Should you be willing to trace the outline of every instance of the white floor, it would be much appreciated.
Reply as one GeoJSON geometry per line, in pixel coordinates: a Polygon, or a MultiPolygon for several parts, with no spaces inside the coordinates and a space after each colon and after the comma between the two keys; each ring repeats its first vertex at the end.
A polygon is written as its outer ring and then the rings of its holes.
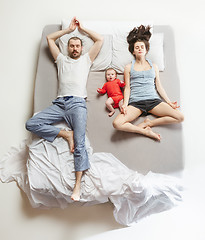
{"type": "Polygon", "coordinates": [[[198,168],[194,169],[190,172],[186,171],[183,178],[186,188],[184,192],[183,202],[178,206],[168,211],[153,215],[146,218],[130,227],[118,230],[111,231],[93,236],[94,237],[83,238],[83,240],[103,240],[114,239],[123,240],[127,238],[132,239],[149,240],[153,239],[162,240],[171,240],[175,239],[180,240],[193,240],[191,239],[200,240],[205,240],[205,230],[204,226],[205,216],[205,192],[204,187],[205,177],[204,173],[205,165],[203,165],[198,168]]]}

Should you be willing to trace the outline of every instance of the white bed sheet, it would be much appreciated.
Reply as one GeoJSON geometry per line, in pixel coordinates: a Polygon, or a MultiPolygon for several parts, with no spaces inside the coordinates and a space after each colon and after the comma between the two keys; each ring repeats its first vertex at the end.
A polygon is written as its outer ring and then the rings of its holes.
{"type": "MultiPolygon", "coordinates": [[[[110,200],[114,206],[114,216],[117,222],[123,225],[130,225],[135,222],[148,215],[170,209],[183,199],[181,197],[182,186],[179,179],[166,175],[154,173],[150,172],[145,176],[128,168],[110,153],[94,153],[87,138],[86,144],[91,165],[91,168],[83,174],[81,189],[81,202],[87,204],[96,204],[106,202],[110,200]]],[[[61,138],[57,138],[51,143],[37,137],[32,136],[32,138],[22,142],[21,146],[12,150],[4,156],[0,162],[0,179],[4,182],[16,181],[29,198],[32,207],[37,208],[48,208],[57,207],[64,208],[73,201],[70,198],[75,181],[75,174],[74,169],[73,156],[70,152],[67,142],[61,138]]]]}
{"type": "Polygon", "coordinates": [[[165,240],[163,239],[170,240],[185,240],[183,239],[192,240],[190,239],[204,240],[205,232],[204,224],[205,216],[204,217],[205,207],[204,203],[205,201],[205,192],[203,188],[200,183],[205,183],[205,174],[204,176],[205,162],[188,169],[181,172],[183,181],[185,186],[185,190],[183,192],[183,203],[176,207],[168,211],[163,212],[156,214],[144,219],[136,224],[134,224],[130,227],[112,230],[87,237],[83,237],[82,240],[97,240],[117,239],[119,240],[130,239],[151,240],[149,239],[165,240]]]}

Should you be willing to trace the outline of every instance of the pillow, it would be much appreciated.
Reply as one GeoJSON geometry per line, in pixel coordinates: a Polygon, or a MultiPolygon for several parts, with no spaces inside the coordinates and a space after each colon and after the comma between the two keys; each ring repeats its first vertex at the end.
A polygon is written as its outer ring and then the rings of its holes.
{"type": "MultiPolygon", "coordinates": [[[[112,42],[113,38],[112,35],[103,35],[104,39],[102,47],[98,55],[93,63],[91,67],[91,71],[102,71],[109,67],[111,63],[112,57],[112,42]]],[[[82,33],[76,28],[74,31],[61,37],[59,41],[59,46],[60,50],[64,55],[68,55],[67,48],[67,43],[70,38],[74,36],[76,36],[82,39],[83,45],[83,50],[82,54],[83,54],[87,53],[92,46],[94,42],[93,41],[87,34],[82,33]]],[[[64,29],[68,27],[70,23],[70,20],[62,20],[62,29],[64,29]]],[[[86,23],[82,23],[89,29],[93,30],[95,29],[86,26],[86,23]]]]}
{"type": "Polygon", "coordinates": [[[164,40],[164,34],[162,33],[154,33],[150,40],[150,49],[147,55],[148,60],[149,59],[158,66],[159,70],[160,71],[164,71],[165,67],[164,62],[164,50],[163,46],[164,40]]]}
{"type": "MultiPolygon", "coordinates": [[[[134,59],[133,55],[129,52],[128,48],[128,44],[126,39],[129,32],[118,32],[113,35],[113,53],[111,67],[112,67],[117,70],[118,73],[123,73],[124,71],[124,67],[134,59]]],[[[154,33],[150,39],[150,49],[147,55],[148,60],[149,59],[158,66],[159,70],[162,71],[164,70],[164,62],[163,41],[164,37],[163,33],[154,33]]]]}

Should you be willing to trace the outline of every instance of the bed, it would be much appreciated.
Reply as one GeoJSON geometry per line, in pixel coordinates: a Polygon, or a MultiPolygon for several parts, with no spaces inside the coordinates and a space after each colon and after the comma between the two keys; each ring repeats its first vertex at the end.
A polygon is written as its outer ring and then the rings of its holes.
{"type": "MultiPolygon", "coordinates": [[[[83,23],[89,28],[97,31],[104,35],[104,43],[101,51],[91,69],[88,80],[87,89],[88,94],[87,101],[88,115],[86,144],[91,164],[90,170],[85,173],[82,180],[81,204],[97,204],[111,201],[114,205],[114,214],[116,221],[124,225],[129,225],[148,215],[171,208],[181,200],[181,193],[182,187],[178,179],[167,175],[183,169],[183,153],[182,124],[159,127],[155,129],[163,136],[160,142],[138,135],[116,131],[111,124],[116,114],[110,118],[105,106],[106,95],[100,97],[96,89],[102,87],[105,81],[104,72],[107,67],[112,66],[117,70],[119,79],[123,80],[123,66],[130,61],[131,57],[128,53],[125,38],[128,31],[138,24],[134,22],[87,22],[83,23]]],[[[68,144],[61,138],[56,138],[54,142],[50,143],[31,134],[31,138],[22,143],[21,147],[6,155],[0,162],[1,172],[0,177],[2,181],[7,182],[15,180],[27,195],[32,206],[44,208],[59,207],[64,208],[72,202],[70,198],[75,180],[73,157],[69,150],[68,144]],[[14,163],[15,161],[15,168],[9,168],[14,163]]],[[[169,96],[180,103],[180,89],[175,57],[173,32],[169,26],[153,26],[152,51],[148,57],[159,64],[161,80],[169,96]]],[[[48,25],[43,30],[40,47],[34,94],[34,114],[49,106],[56,97],[58,84],[56,67],[48,48],[45,36],[64,27],[69,22],[63,20],[62,24],[48,25]]],[[[73,34],[80,35],[84,42],[84,52],[88,51],[92,43],[90,39],[78,32],[73,34]]],[[[66,38],[61,38],[58,43],[62,52],[66,55],[66,38]]],[[[66,129],[65,122],[56,124],[66,129]]],[[[142,117],[137,121],[143,121],[142,117]]]]}
{"type": "MultiPolygon", "coordinates": [[[[111,118],[107,117],[107,112],[105,106],[106,95],[99,97],[96,90],[104,85],[105,81],[103,68],[97,68],[103,70],[97,71],[91,70],[88,81],[87,89],[88,93],[87,103],[88,109],[87,132],[88,137],[95,152],[103,151],[112,153],[127,166],[132,169],[144,173],[151,171],[163,173],[173,172],[183,169],[183,153],[182,124],[168,126],[156,127],[155,131],[161,133],[162,139],[160,143],[154,141],[138,135],[116,131],[112,126],[112,122],[117,113],[111,118]],[[139,157],[133,161],[133,156],[139,157]],[[96,138],[96,134],[101,137],[96,138]]],[[[44,28],[42,36],[37,72],[36,78],[34,102],[34,112],[37,112],[50,105],[52,100],[56,97],[57,91],[57,78],[56,67],[47,47],[46,34],[62,29],[60,24],[58,25],[49,25],[44,28]]],[[[176,62],[174,41],[173,30],[168,26],[153,26],[154,35],[163,33],[163,43],[160,44],[163,49],[163,55],[159,57],[163,59],[164,62],[157,61],[161,64],[160,78],[162,83],[171,99],[176,100],[180,105],[180,85],[176,62]]],[[[120,57],[123,58],[123,51],[111,57],[115,58],[115,62],[110,64],[106,63],[104,67],[113,66],[118,70],[118,77],[123,80],[122,67],[123,63],[118,67],[116,63],[120,57]]],[[[123,25],[131,27],[135,24],[129,22],[123,25]]],[[[121,23],[111,23],[118,29],[121,23]]],[[[87,25],[94,28],[88,21],[87,25]]],[[[108,33],[115,30],[107,29],[108,33]]],[[[110,26],[110,23],[105,23],[105,26],[110,26]]],[[[122,35],[118,32],[119,35],[115,36],[117,38],[122,35]]],[[[99,26],[104,25],[100,21],[99,26]]],[[[106,33],[103,27],[102,33],[106,33]]],[[[110,35],[103,34],[107,37],[110,35]]],[[[143,117],[138,120],[142,121],[143,117]]],[[[123,27],[119,29],[122,31],[123,27]]],[[[105,56],[108,58],[111,56],[105,56]]],[[[127,27],[126,29],[131,29],[127,27]]]]}

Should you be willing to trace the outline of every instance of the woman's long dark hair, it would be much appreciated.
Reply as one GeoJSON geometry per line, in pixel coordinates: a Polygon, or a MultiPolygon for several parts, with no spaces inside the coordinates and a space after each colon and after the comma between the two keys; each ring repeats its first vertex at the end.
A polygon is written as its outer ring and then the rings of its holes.
{"type": "Polygon", "coordinates": [[[134,48],[134,44],[139,41],[144,42],[147,52],[148,52],[150,47],[149,40],[152,34],[150,31],[151,27],[149,25],[145,27],[144,25],[139,26],[141,27],[136,28],[136,27],[132,30],[129,33],[127,37],[127,41],[129,45],[129,50],[133,55],[134,48]]]}

